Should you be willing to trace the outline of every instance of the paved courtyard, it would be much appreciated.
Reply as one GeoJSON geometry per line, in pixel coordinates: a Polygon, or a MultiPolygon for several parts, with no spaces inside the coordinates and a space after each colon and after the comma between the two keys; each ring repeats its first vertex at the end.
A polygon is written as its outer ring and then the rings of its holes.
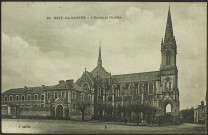
{"type": "Polygon", "coordinates": [[[58,134],[56,133],[65,134],[82,134],[80,133],[89,134],[96,134],[100,133],[105,134],[111,133],[112,134],[130,134],[130,133],[134,134],[138,134],[149,133],[153,134],[164,133],[162,134],[169,133],[174,133],[172,134],[179,133],[200,134],[201,134],[205,133],[205,129],[206,128],[201,125],[197,124],[186,124],[186,123],[179,125],[157,126],[145,126],[121,125],[117,123],[92,122],[78,122],[66,120],[36,120],[28,119],[30,120],[24,119],[2,119],[2,132],[5,133],[51,133],[58,134]],[[105,127],[105,123],[106,125],[106,130],[105,127]]]}

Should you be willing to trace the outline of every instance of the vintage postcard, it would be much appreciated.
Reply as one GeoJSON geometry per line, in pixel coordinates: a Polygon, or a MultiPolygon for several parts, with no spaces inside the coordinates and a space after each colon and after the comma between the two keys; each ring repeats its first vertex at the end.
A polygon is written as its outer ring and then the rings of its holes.
{"type": "Polygon", "coordinates": [[[170,2],[88,2],[3,2],[2,7],[1,56],[2,72],[1,103],[2,133],[69,134],[192,134],[205,134],[207,125],[206,94],[206,80],[207,10],[207,3],[199,2],[170,2]]]}

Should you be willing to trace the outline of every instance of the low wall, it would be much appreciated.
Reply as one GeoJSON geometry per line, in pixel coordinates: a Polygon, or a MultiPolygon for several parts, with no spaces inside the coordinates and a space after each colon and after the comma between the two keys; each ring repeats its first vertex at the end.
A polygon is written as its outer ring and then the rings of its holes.
{"type": "Polygon", "coordinates": [[[9,109],[8,111],[9,107],[7,106],[1,106],[1,115],[10,115],[9,113],[9,109]]]}
{"type": "MultiPolygon", "coordinates": [[[[70,116],[70,119],[73,120],[80,120],[81,121],[82,119],[82,115],[74,115],[70,116]]],[[[84,118],[84,120],[91,120],[91,115],[85,115],[84,118]]]]}
{"type": "Polygon", "coordinates": [[[51,115],[51,110],[48,108],[21,108],[20,111],[19,116],[21,117],[25,117],[30,118],[35,117],[39,118],[37,117],[50,117],[51,115]]]}

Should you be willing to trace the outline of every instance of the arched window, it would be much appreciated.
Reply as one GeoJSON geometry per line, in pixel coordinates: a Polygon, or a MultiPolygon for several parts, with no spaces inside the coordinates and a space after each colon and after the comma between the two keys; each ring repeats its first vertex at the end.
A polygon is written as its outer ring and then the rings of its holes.
{"type": "Polygon", "coordinates": [[[120,90],[118,88],[116,91],[116,96],[120,96],[120,90]]]}
{"type": "Polygon", "coordinates": [[[86,83],[85,82],[82,86],[83,89],[88,90],[89,90],[89,85],[86,83]]]}
{"type": "Polygon", "coordinates": [[[54,95],[55,99],[59,98],[58,97],[58,92],[55,92],[54,95]]]}
{"type": "Polygon", "coordinates": [[[121,84],[120,87],[120,94],[123,95],[124,95],[125,84],[121,84]]]}
{"type": "Polygon", "coordinates": [[[38,95],[36,93],[35,96],[34,100],[38,100],[38,95]]]}
{"type": "Polygon", "coordinates": [[[142,95],[144,87],[144,86],[141,82],[139,85],[139,93],[137,94],[142,95]]]}
{"type": "Polygon", "coordinates": [[[149,84],[149,95],[152,95],[153,93],[153,83],[151,81],[149,84]]]}
{"type": "Polygon", "coordinates": [[[81,100],[83,103],[84,99],[84,93],[81,93],[81,100]]]}
{"type": "Polygon", "coordinates": [[[167,82],[165,82],[165,90],[168,90],[167,82]]]}
{"type": "Polygon", "coordinates": [[[8,100],[6,95],[4,98],[4,101],[7,101],[8,100]]]}
{"type": "Polygon", "coordinates": [[[91,101],[91,95],[88,95],[88,100],[91,101]]]}
{"type": "Polygon", "coordinates": [[[27,95],[27,99],[28,101],[31,100],[31,95],[27,95]]]}
{"type": "Polygon", "coordinates": [[[169,90],[171,90],[171,82],[169,82],[169,90]]]}
{"type": "Polygon", "coordinates": [[[135,88],[133,83],[131,83],[129,87],[130,95],[134,94],[135,92],[135,88]]]}
{"type": "Polygon", "coordinates": [[[170,91],[171,89],[171,79],[170,78],[166,78],[165,82],[164,83],[164,87],[166,91],[170,91]]]}
{"type": "Polygon", "coordinates": [[[117,86],[114,84],[112,87],[112,94],[113,92],[116,96],[116,92],[117,86]]]}
{"type": "Polygon", "coordinates": [[[19,95],[16,95],[16,101],[19,101],[19,95]]]}
{"type": "Polygon", "coordinates": [[[25,96],[23,94],[21,97],[21,101],[24,101],[25,100],[25,96]]]}
{"type": "Polygon", "coordinates": [[[13,97],[14,96],[10,95],[9,100],[12,101],[13,101],[13,97]]]}
{"type": "Polygon", "coordinates": [[[44,97],[45,97],[43,93],[41,96],[41,100],[44,101],[44,97]]]}
{"type": "Polygon", "coordinates": [[[74,92],[72,92],[72,99],[76,99],[76,93],[74,92]]]}
{"type": "Polygon", "coordinates": [[[166,65],[170,65],[170,53],[169,50],[166,54],[166,65]]]}

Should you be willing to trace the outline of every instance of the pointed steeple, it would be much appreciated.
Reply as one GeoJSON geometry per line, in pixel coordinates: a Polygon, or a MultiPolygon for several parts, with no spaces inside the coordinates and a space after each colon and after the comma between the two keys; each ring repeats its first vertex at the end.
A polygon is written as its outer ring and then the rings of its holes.
{"type": "Polygon", "coordinates": [[[172,23],[171,16],[170,7],[169,5],[168,15],[167,19],[166,28],[164,40],[164,43],[166,43],[170,41],[173,41],[174,37],[173,39],[173,32],[172,23]]]}
{"type": "Polygon", "coordinates": [[[99,52],[98,65],[98,66],[102,66],[101,51],[101,41],[100,39],[99,52]]]}

